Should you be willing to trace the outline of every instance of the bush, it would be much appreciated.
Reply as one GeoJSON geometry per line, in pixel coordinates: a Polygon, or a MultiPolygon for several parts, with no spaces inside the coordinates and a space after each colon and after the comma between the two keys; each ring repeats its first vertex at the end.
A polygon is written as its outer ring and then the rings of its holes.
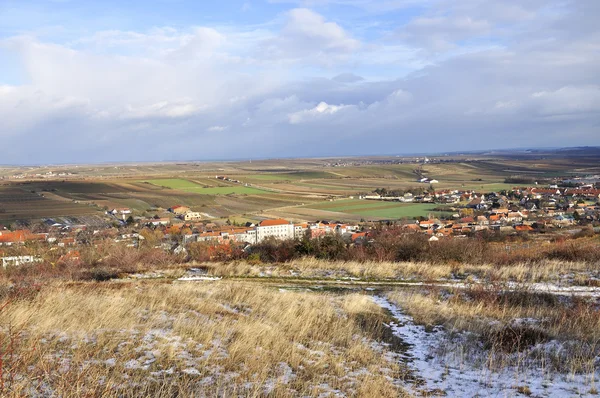
{"type": "Polygon", "coordinates": [[[106,268],[98,268],[83,272],[81,278],[84,280],[93,280],[98,282],[107,281],[113,279],[118,278],[119,273],[113,270],[106,268]]]}

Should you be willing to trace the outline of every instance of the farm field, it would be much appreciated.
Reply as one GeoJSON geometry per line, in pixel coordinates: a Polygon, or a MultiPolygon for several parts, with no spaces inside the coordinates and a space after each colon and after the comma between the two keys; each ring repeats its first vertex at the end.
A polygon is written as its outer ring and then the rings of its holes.
{"type": "Polygon", "coordinates": [[[260,174],[254,174],[241,176],[237,176],[236,178],[252,180],[269,181],[287,181],[308,180],[323,179],[340,178],[340,177],[328,172],[312,171],[298,171],[300,172],[286,173],[260,174]]]}
{"type": "Polygon", "coordinates": [[[597,160],[592,157],[576,157],[562,158],[552,155],[548,159],[493,156],[469,157],[471,156],[447,157],[444,162],[414,163],[414,158],[369,158],[257,160],[250,162],[198,162],[100,165],[13,167],[0,168],[0,180],[6,175],[32,173],[33,177],[0,183],[33,195],[44,193],[47,200],[18,205],[0,202],[0,208],[5,208],[4,218],[36,218],[60,215],[73,215],[120,207],[132,208],[136,217],[167,216],[164,210],[176,204],[186,205],[217,220],[235,217],[257,219],[280,217],[298,220],[331,219],[354,221],[362,219],[393,219],[406,217],[427,216],[432,210],[432,206],[411,204],[325,201],[332,198],[343,199],[383,188],[390,190],[429,189],[430,185],[417,182],[419,175],[438,180],[433,189],[468,189],[483,193],[512,189],[516,184],[504,184],[505,179],[516,175],[532,177],[565,176],[570,177],[579,173],[600,173],[597,160]],[[242,182],[237,184],[215,179],[215,175],[224,175],[242,182]],[[46,174],[59,173],[69,176],[46,178],[46,174]],[[6,215],[9,207],[13,210],[10,217],[6,215]],[[382,161],[411,163],[377,163],[382,161]]]}
{"type": "Polygon", "coordinates": [[[0,222],[7,223],[19,220],[24,220],[37,219],[49,217],[70,216],[90,215],[99,213],[99,209],[86,205],[67,200],[56,200],[44,197],[40,194],[16,187],[0,185],[0,222]]]}
{"type": "Polygon", "coordinates": [[[259,194],[267,192],[257,188],[234,185],[219,186],[207,188],[199,185],[191,181],[182,179],[156,179],[145,181],[151,184],[158,186],[206,195],[217,195],[240,194],[259,194]]]}
{"type": "Polygon", "coordinates": [[[434,210],[439,205],[431,204],[409,203],[385,202],[353,199],[351,200],[342,200],[310,205],[306,207],[318,210],[324,210],[333,212],[346,213],[368,217],[387,218],[391,219],[410,218],[422,216],[426,216],[434,210]]]}

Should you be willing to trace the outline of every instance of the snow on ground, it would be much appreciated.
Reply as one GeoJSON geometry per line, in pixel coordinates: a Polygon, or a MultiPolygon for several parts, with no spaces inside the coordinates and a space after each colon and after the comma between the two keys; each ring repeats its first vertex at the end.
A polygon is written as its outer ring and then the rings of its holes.
{"type": "Polygon", "coordinates": [[[220,277],[214,277],[208,276],[206,271],[202,269],[198,268],[192,268],[187,271],[185,275],[177,279],[179,281],[213,281],[223,279],[220,277]]]}
{"type": "Polygon", "coordinates": [[[596,397],[594,388],[600,383],[600,374],[590,375],[568,375],[536,369],[528,369],[506,368],[500,371],[492,371],[483,366],[479,367],[466,361],[458,355],[441,357],[437,354],[441,345],[448,341],[447,333],[440,328],[428,333],[424,326],[418,325],[398,307],[383,297],[377,295],[372,299],[382,308],[389,311],[394,319],[389,325],[395,334],[408,344],[409,348],[402,356],[414,373],[417,382],[403,386],[414,395],[426,395],[444,392],[448,397],[501,397],[524,396],[549,397],[596,397]]]}
{"type": "Polygon", "coordinates": [[[179,281],[213,281],[223,279],[219,277],[199,276],[185,276],[177,279],[179,281]]]}
{"type": "Polygon", "coordinates": [[[552,283],[529,283],[525,284],[509,283],[508,285],[510,289],[524,289],[530,291],[542,293],[547,293],[563,295],[588,296],[591,297],[600,297],[600,287],[576,286],[571,285],[565,286],[552,283]]]}

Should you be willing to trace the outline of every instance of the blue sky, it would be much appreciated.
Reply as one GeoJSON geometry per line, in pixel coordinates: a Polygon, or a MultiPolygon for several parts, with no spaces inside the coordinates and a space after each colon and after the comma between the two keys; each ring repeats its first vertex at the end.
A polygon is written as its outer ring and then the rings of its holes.
{"type": "Polygon", "coordinates": [[[178,0],[144,1],[0,0],[0,119],[0,139],[10,151],[1,152],[0,163],[17,163],[161,160],[296,156],[429,152],[535,146],[599,145],[600,136],[600,31],[596,22],[600,14],[600,2],[593,0],[301,0],[240,0],[213,2],[178,0]]]}

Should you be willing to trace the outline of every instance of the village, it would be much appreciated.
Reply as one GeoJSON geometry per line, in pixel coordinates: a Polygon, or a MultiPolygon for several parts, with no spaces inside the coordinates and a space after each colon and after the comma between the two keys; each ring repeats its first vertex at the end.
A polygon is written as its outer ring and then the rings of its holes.
{"type": "Polygon", "coordinates": [[[348,223],[341,220],[322,220],[314,221],[275,219],[266,219],[255,223],[215,222],[207,219],[206,214],[183,205],[175,205],[149,218],[137,216],[131,208],[116,208],[107,210],[105,215],[113,221],[104,228],[82,224],[77,225],[58,223],[50,219],[32,229],[11,229],[0,225],[0,255],[3,267],[35,262],[40,260],[33,256],[6,256],[1,247],[18,246],[32,242],[57,247],[72,248],[66,259],[72,260],[78,256],[76,249],[79,245],[88,245],[96,239],[112,239],[116,243],[136,248],[143,242],[177,254],[186,252],[186,246],[194,242],[205,242],[214,245],[234,245],[247,248],[269,239],[288,240],[319,237],[331,234],[337,235],[349,244],[360,244],[372,239],[369,232],[377,225],[394,225],[406,233],[428,234],[430,242],[446,239],[473,237],[485,231],[503,236],[534,234],[576,234],[584,228],[600,233],[600,190],[592,184],[573,187],[525,187],[499,192],[482,193],[471,190],[432,190],[419,194],[407,192],[400,196],[396,193],[378,189],[371,194],[359,197],[364,200],[372,200],[439,204],[439,208],[427,217],[417,217],[413,219],[366,221],[358,223],[348,223]]]}

